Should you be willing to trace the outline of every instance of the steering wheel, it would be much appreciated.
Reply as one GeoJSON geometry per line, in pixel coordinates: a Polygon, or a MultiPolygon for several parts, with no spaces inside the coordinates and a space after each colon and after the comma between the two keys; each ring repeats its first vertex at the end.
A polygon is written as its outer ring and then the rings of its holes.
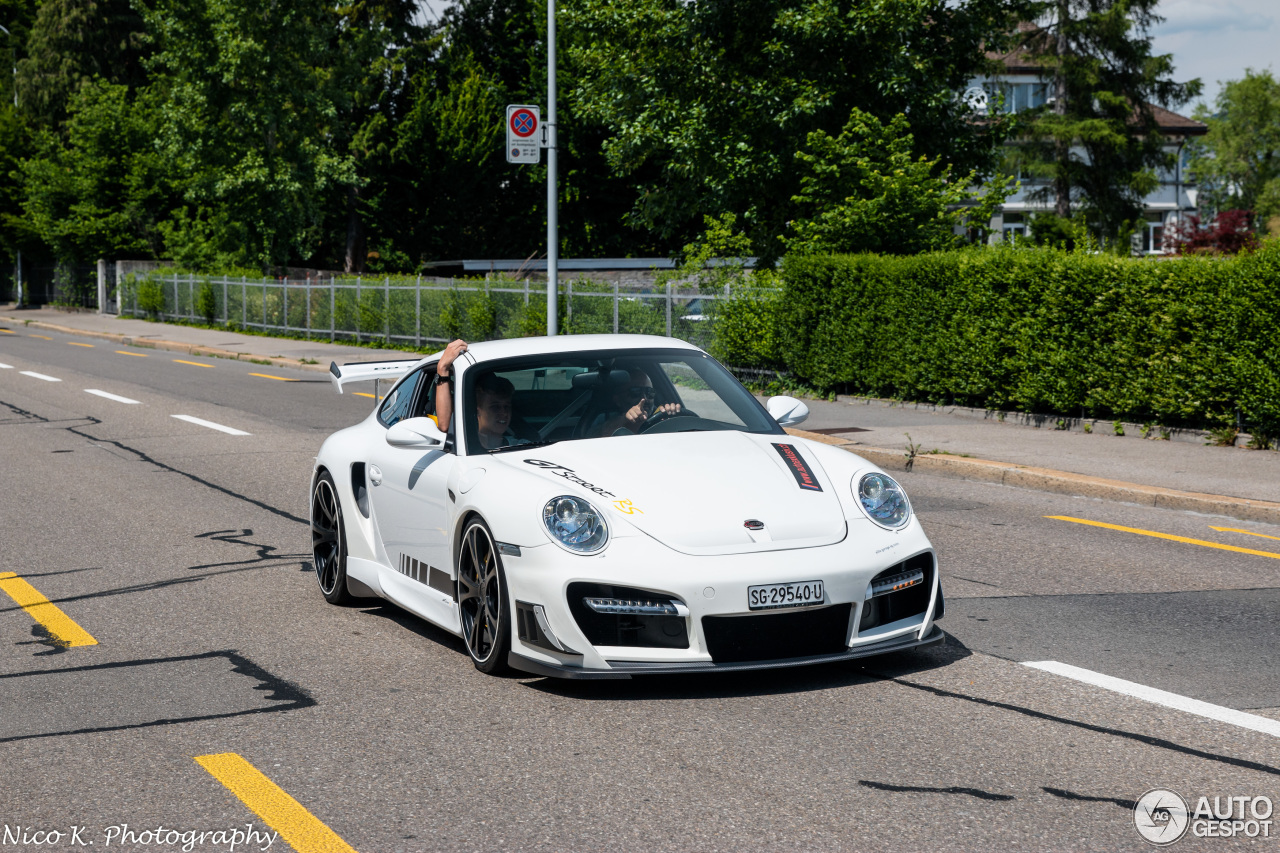
{"type": "Polygon", "coordinates": [[[637,434],[643,434],[660,423],[671,418],[680,417],[696,417],[695,413],[687,409],[682,409],[676,412],[662,411],[658,411],[648,417],[645,421],[636,431],[637,434]]]}

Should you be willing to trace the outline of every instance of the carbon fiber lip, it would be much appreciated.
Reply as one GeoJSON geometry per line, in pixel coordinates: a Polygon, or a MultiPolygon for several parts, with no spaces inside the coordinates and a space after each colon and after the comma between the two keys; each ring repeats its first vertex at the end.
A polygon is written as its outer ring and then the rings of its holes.
{"type": "Polygon", "coordinates": [[[855,659],[941,643],[946,636],[936,623],[924,638],[918,639],[910,635],[833,654],[765,661],[722,663],[707,662],[689,663],[674,662],[670,663],[610,661],[610,670],[592,670],[548,664],[525,657],[513,651],[509,655],[508,663],[513,668],[539,675],[577,680],[610,680],[627,679],[635,675],[676,674],[767,670],[811,665],[855,659]]]}

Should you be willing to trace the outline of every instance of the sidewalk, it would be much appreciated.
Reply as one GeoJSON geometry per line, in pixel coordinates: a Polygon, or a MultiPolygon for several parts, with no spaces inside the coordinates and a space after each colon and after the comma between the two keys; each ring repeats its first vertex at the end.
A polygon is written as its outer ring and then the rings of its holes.
{"type": "Polygon", "coordinates": [[[161,323],[94,313],[65,311],[49,308],[15,310],[12,304],[0,306],[0,323],[16,330],[24,325],[66,333],[113,340],[121,343],[200,355],[261,361],[304,369],[327,371],[331,361],[368,361],[412,358],[414,353],[401,350],[388,350],[342,344],[271,337],[161,323]]]}
{"type": "MultiPolygon", "coordinates": [[[[810,418],[794,433],[859,453],[887,470],[902,471],[906,467],[908,443],[917,446],[912,471],[1213,514],[1280,524],[1280,452],[1204,446],[1184,434],[1179,442],[1145,439],[1129,428],[1123,438],[1101,430],[1091,434],[1054,428],[1055,420],[1038,427],[1000,421],[969,410],[842,397],[835,402],[809,400],[810,418]]],[[[0,325],[16,330],[24,326],[188,353],[262,361],[309,370],[327,371],[329,363],[412,357],[409,352],[251,335],[51,309],[17,309],[0,305],[0,325]]]]}

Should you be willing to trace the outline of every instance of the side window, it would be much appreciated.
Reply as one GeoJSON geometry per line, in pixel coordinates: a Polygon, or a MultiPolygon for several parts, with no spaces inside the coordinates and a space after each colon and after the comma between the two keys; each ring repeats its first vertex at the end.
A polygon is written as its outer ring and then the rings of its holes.
{"type": "Polygon", "coordinates": [[[436,363],[431,363],[422,368],[423,378],[412,413],[412,417],[434,416],[436,413],[435,396],[441,386],[437,385],[434,381],[437,369],[436,363]]]}
{"type": "Polygon", "coordinates": [[[379,421],[387,428],[410,416],[410,412],[416,390],[421,383],[424,375],[424,370],[420,368],[411,373],[392,390],[384,400],[379,411],[379,421]]]}

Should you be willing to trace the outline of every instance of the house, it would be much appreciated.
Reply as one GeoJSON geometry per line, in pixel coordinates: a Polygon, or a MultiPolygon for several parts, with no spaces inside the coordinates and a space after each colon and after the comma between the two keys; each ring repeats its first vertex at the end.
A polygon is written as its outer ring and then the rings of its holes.
{"type": "MultiPolygon", "coordinates": [[[[1163,242],[1164,230],[1178,220],[1197,211],[1195,183],[1187,178],[1188,153],[1185,145],[1190,138],[1204,135],[1208,129],[1205,124],[1154,105],[1150,105],[1164,137],[1166,149],[1174,156],[1174,167],[1159,171],[1159,186],[1144,199],[1145,228],[1133,239],[1134,254],[1162,254],[1166,252],[1163,242]]],[[[1042,106],[1051,100],[1051,81],[1021,47],[993,58],[999,59],[1003,67],[996,75],[976,77],[969,82],[963,97],[982,113],[997,109],[1014,113],[1042,106]]],[[[1026,234],[1031,216],[1040,211],[1052,211],[1053,198],[1035,198],[1037,191],[1043,191],[1049,182],[1019,175],[1020,187],[1005,203],[992,222],[993,232],[1006,235],[1026,234]]],[[[1084,148],[1075,148],[1073,152],[1084,158],[1084,148]]],[[[1011,140],[1006,144],[1017,145],[1017,140],[1011,140]]]]}

